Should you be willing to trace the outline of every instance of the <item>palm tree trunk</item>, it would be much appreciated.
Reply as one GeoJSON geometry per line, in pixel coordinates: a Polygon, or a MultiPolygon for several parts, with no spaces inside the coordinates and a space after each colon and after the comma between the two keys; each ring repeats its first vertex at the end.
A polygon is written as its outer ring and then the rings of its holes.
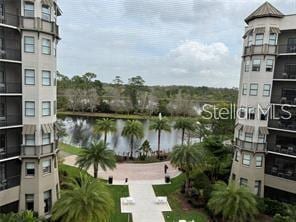
{"type": "Polygon", "coordinates": [[[188,195],[189,195],[189,191],[190,181],[190,177],[189,179],[190,176],[188,171],[185,172],[186,177],[185,188],[185,194],[188,195]]]}
{"type": "Polygon", "coordinates": [[[161,134],[161,130],[158,130],[158,151],[157,158],[160,159],[160,142],[161,134]]]}
{"type": "Polygon", "coordinates": [[[104,138],[104,143],[106,146],[107,142],[107,131],[105,131],[104,138]]]}
{"type": "Polygon", "coordinates": [[[134,142],[134,138],[135,137],[131,136],[131,149],[130,158],[133,159],[133,150],[134,146],[133,148],[134,142]]]}
{"type": "Polygon", "coordinates": [[[98,166],[95,162],[94,165],[94,178],[98,178],[98,166]]]}
{"type": "Polygon", "coordinates": [[[184,145],[185,131],[184,127],[182,130],[182,136],[181,141],[182,139],[182,145],[184,145]]]}

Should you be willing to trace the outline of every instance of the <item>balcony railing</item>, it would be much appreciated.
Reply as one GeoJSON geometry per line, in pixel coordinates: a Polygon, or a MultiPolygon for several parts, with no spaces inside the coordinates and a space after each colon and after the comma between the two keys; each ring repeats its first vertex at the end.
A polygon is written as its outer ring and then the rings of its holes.
{"type": "Polygon", "coordinates": [[[256,54],[260,55],[262,54],[273,55],[277,54],[277,46],[275,45],[263,44],[265,45],[253,45],[245,47],[244,52],[244,56],[256,55],[256,54]]]}
{"type": "Polygon", "coordinates": [[[39,146],[34,146],[24,145],[21,149],[21,156],[24,157],[39,157],[44,155],[53,154],[55,151],[55,143],[53,143],[51,144],[39,146]]]}
{"type": "Polygon", "coordinates": [[[59,26],[55,23],[57,22],[50,21],[46,21],[40,18],[22,17],[21,16],[20,23],[20,28],[24,29],[37,30],[43,32],[49,33],[54,35],[58,37],[59,35],[59,26]]]}
{"type": "Polygon", "coordinates": [[[21,93],[22,91],[22,85],[21,83],[13,82],[8,82],[4,83],[0,83],[0,93],[21,93]]]}
{"type": "Polygon", "coordinates": [[[287,168],[285,169],[277,167],[279,166],[273,165],[275,166],[267,166],[265,170],[266,174],[272,175],[274,176],[283,178],[296,181],[296,175],[295,168],[293,169],[287,168]]]}
{"type": "Polygon", "coordinates": [[[296,45],[292,44],[288,45],[278,45],[278,54],[296,53],[296,45]]]}
{"type": "Polygon", "coordinates": [[[7,13],[6,12],[4,16],[0,16],[0,23],[11,26],[18,27],[19,27],[20,19],[18,15],[7,13]]]}
{"type": "Polygon", "coordinates": [[[294,131],[296,131],[296,121],[293,119],[289,119],[291,120],[270,120],[269,123],[269,127],[279,129],[294,131]]]}
{"type": "Polygon", "coordinates": [[[288,145],[281,145],[277,144],[279,145],[268,145],[268,151],[271,151],[284,154],[292,155],[296,156],[296,146],[292,144],[288,145]]]}
{"type": "Polygon", "coordinates": [[[5,49],[0,49],[0,59],[11,60],[20,61],[21,59],[21,49],[3,48],[5,49]]]}
{"type": "Polygon", "coordinates": [[[248,46],[244,48],[244,56],[257,55],[255,54],[259,55],[263,54],[264,55],[268,55],[287,54],[291,54],[295,53],[296,55],[296,45],[273,45],[265,44],[263,45],[254,45],[248,46]]]}
{"type": "Polygon", "coordinates": [[[21,113],[17,115],[12,115],[0,116],[0,127],[5,127],[9,126],[22,125],[22,115],[21,113]]]}
{"type": "Polygon", "coordinates": [[[296,69],[295,71],[285,72],[287,71],[277,72],[275,74],[275,79],[296,79],[296,69]]]}
{"type": "Polygon", "coordinates": [[[0,191],[1,191],[17,186],[21,185],[20,184],[20,175],[16,175],[18,176],[15,176],[7,178],[0,178],[0,191]]]}
{"type": "Polygon", "coordinates": [[[4,159],[20,156],[20,146],[18,147],[10,147],[0,148],[0,160],[3,159],[4,159]],[[14,152],[10,152],[10,150],[14,150],[14,152]]]}
{"type": "Polygon", "coordinates": [[[236,139],[235,144],[235,146],[239,147],[239,148],[255,152],[265,152],[266,150],[266,143],[256,143],[245,141],[238,139],[236,139]]]}

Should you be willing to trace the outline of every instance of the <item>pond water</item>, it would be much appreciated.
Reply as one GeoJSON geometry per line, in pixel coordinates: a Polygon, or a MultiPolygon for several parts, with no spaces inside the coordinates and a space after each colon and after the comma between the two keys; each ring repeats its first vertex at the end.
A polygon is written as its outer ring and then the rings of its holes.
{"type": "MultiPolygon", "coordinates": [[[[65,117],[61,119],[65,125],[67,136],[61,139],[64,143],[82,147],[88,146],[91,142],[104,139],[104,134],[96,135],[93,131],[94,126],[97,118],[77,117],[65,117]]],[[[117,154],[121,155],[125,155],[130,149],[130,143],[128,138],[120,136],[124,127],[126,120],[117,119],[116,122],[116,132],[108,134],[107,141],[109,145],[109,148],[113,149],[117,154]]],[[[172,128],[170,132],[162,132],[161,139],[161,150],[168,152],[176,145],[181,143],[181,132],[172,128]]],[[[144,138],[135,142],[135,150],[137,150],[146,139],[150,142],[151,149],[155,151],[157,150],[157,144],[158,140],[157,136],[157,132],[149,130],[150,120],[141,120],[144,126],[144,138]]],[[[170,124],[173,126],[173,123],[170,124]]]]}

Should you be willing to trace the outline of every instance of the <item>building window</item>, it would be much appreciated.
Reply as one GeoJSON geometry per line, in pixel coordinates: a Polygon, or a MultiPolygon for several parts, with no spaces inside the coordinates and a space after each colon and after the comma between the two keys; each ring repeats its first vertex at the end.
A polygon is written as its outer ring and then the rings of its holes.
{"type": "Polygon", "coordinates": [[[46,86],[50,86],[51,84],[51,72],[49,71],[42,71],[42,85],[46,86]]]}
{"type": "Polygon", "coordinates": [[[240,160],[240,151],[236,151],[235,156],[235,161],[239,162],[240,160]]]}
{"type": "Polygon", "coordinates": [[[26,101],[25,104],[25,116],[30,117],[34,117],[35,115],[35,102],[30,101],[26,101]]]}
{"type": "Polygon", "coordinates": [[[273,60],[271,59],[267,59],[266,64],[266,72],[272,72],[273,70],[273,60]]]}
{"type": "Polygon", "coordinates": [[[263,156],[256,156],[256,167],[262,167],[263,161],[263,156]]]}
{"type": "Polygon", "coordinates": [[[34,176],[35,174],[35,164],[30,162],[28,162],[25,164],[26,170],[26,176],[34,176]]]}
{"type": "Polygon", "coordinates": [[[248,120],[254,120],[255,118],[255,109],[253,108],[248,108],[248,120]]]}
{"type": "Polygon", "coordinates": [[[34,211],[34,194],[25,194],[26,208],[26,210],[30,211],[34,211]]]}
{"type": "Polygon", "coordinates": [[[277,43],[277,34],[275,33],[270,33],[269,38],[269,44],[272,45],[276,45],[277,43]]]}
{"type": "Polygon", "coordinates": [[[51,103],[49,102],[42,102],[42,115],[45,116],[50,116],[51,114],[51,103]]]}
{"type": "Polygon", "coordinates": [[[243,130],[239,130],[238,135],[239,139],[241,139],[242,141],[243,137],[243,130]]]}
{"type": "Polygon", "coordinates": [[[253,34],[250,34],[248,37],[248,46],[251,46],[253,42],[253,34]]]}
{"type": "Polygon", "coordinates": [[[46,174],[51,173],[51,161],[49,158],[48,160],[44,160],[42,163],[42,170],[43,174],[46,174]]]}
{"type": "Polygon", "coordinates": [[[259,196],[261,195],[261,181],[260,180],[256,180],[255,183],[255,187],[254,185],[255,190],[255,194],[259,196]]]}
{"type": "Polygon", "coordinates": [[[25,71],[25,85],[35,85],[35,70],[27,69],[25,71]]]}
{"type": "Polygon", "coordinates": [[[50,213],[52,205],[52,191],[50,190],[45,192],[44,193],[44,213],[46,214],[50,213]]]}
{"type": "Polygon", "coordinates": [[[248,142],[252,142],[253,140],[253,133],[245,133],[245,140],[248,142]]]}
{"type": "Polygon", "coordinates": [[[250,60],[246,60],[245,63],[245,72],[249,72],[250,68],[250,60]]]}
{"type": "Polygon", "coordinates": [[[25,36],[24,39],[24,51],[27,53],[34,53],[35,51],[35,38],[30,36],[25,36]]]}
{"type": "Polygon", "coordinates": [[[260,59],[254,59],[252,65],[252,71],[260,72],[258,71],[260,71],[261,61],[260,59]]]}
{"type": "Polygon", "coordinates": [[[46,5],[42,5],[42,19],[48,21],[52,20],[51,19],[51,11],[50,6],[46,5]]]}
{"type": "Polygon", "coordinates": [[[251,155],[249,154],[244,153],[243,156],[243,165],[248,166],[250,166],[251,160],[251,155]]]}
{"type": "Polygon", "coordinates": [[[43,37],[42,42],[42,53],[48,55],[52,54],[51,53],[51,44],[50,39],[44,39],[43,37]]]}
{"type": "Polygon", "coordinates": [[[255,45],[263,45],[264,34],[256,34],[255,39],[255,45]]]}
{"type": "Polygon", "coordinates": [[[248,184],[248,179],[244,178],[240,178],[240,186],[247,186],[248,184]]]}
{"type": "Polygon", "coordinates": [[[30,145],[28,146],[32,145],[35,145],[35,135],[34,134],[32,135],[25,135],[25,145],[30,145]]]}
{"type": "Polygon", "coordinates": [[[257,96],[258,92],[258,84],[256,83],[252,83],[250,84],[250,88],[249,95],[252,96],[257,96]]]}
{"type": "Polygon", "coordinates": [[[265,143],[265,135],[259,134],[258,137],[258,143],[265,143]]]}
{"type": "Polygon", "coordinates": [[[50,144],[50,133],[46,133],[42,134],[42,144],[45,145],[50,144]]]}
{"type": "Polygon", "coordinates": [[[248,91],[247,86],[247,84],[243,83],[245,84],[243,84],[242,95],[247,95],[247,89],[248,91]]]}
{"type": "Polygon", "coordinates": [[[25,2],[24,5],[24,16],[27,17],[34,17],[34,3],[30,2],[25,2]]]}
{"type": "Polygon", "coordinates": [[[239,115],[241,119],[246,119],[246,108],[245,107],[241,107],[239,110],[239,115]]]}
{"type": "Polygon", "coordinates": [[[271,86],[270,84],[264,84],[263,89],[263,96],[268,97],[270,96],[271,86]]]}

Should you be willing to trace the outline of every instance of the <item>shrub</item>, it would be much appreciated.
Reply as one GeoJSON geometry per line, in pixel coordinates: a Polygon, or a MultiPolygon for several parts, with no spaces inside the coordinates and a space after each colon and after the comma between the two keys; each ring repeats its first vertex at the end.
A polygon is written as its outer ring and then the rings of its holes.
{"type": "Polygon", "coordinates": [[[273,216],[277,214],[283,215],[287,215],[286,214],[288,208],[288,205],[285,203],[280,202],[276,200],[272,200],[268,198],[265,198],[264,201],[264,213],[268,215],[273,216]]]}
{"type": "Polygon", "coordinates": [[[292,222],[290,218],[291,217],[286,216],[282,216],[279,214],[277,214],[274,216],[272,221],[275,222],[292,222]]]}

